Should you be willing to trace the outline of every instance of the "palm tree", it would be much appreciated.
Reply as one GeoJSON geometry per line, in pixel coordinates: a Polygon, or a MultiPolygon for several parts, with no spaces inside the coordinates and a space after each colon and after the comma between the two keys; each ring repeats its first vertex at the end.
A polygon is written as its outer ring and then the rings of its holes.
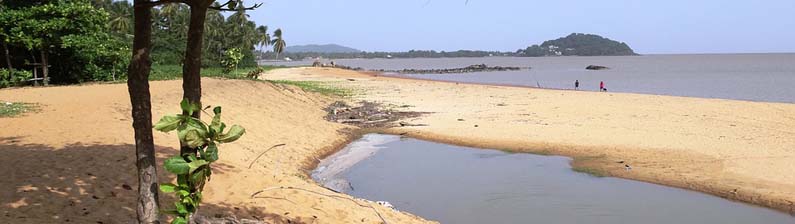
{"type": "Polygon", "coordinates": [[[278,59],[280,54],[283,52],[286,46],[286,42],[284,40],[282,36],[282,30],[277,28],[274,32],[274,37],[276,38],[271,41],[271,45],[273,46],[273,49],[276,54],[276,59],[278,59]]]}
{"type": "Polygon", "coordinates": [[[264,58],[264,48],[270,45],[271,39],[270,35],[268,32],[268,27],[266,26],[262,26],[262,25],[256,28],[258,38],[258,45],[260,45],[259,50],[260,48],[260,58],[264,58]]]}
{"type": "Polygon", "coordinates": [[[125,35],[132,35],[132,21],[131,21],[133,9],[129,2],[125,1],[118,1],[116,2],[112,2],[106,10],[108,11],[109,15],[109,25],[112,31],[118,34],[125,35]]]}

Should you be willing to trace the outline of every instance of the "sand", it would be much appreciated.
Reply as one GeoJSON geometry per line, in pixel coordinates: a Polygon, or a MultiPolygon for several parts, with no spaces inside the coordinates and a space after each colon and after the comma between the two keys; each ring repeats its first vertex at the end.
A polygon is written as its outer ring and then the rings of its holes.
{"type": "MultiPolygon", "coordinates": [[[[0,170],[4,171],[0,177],[0,223],[130,223],[135,220],[136,174],[129,98],[125,84],[105,84],[99,85],[11,89],[0,89],[0,101],[18,101],[40,104],[41,112],[13,118],[0,118],[0,170]]],[[[241,124],[248,131],[239,141],[220,146],[220,160],[213,166],[214,174],[205,189],[205,198],[200,213],[209,217],[234,215],[239,218],[264,220],[269,223],[378,223],[382,221],[370,206],[374,208],[390,223],[423,223],[428,221],[406,213],[396,212],[373,203],[357,200],[351,201],[352,197],[335,193],[321,187],[309,178],[308,174],[320,158],[342,147],[357,136],[353,127],[325,121],[323,108],[333,102],[331,98],[303,91],[291,86],[274,85],[267,82],[234,80],[203,79],[203,100],[206,105],[222,105],[226,124],[241,124]],[[332,196],[316,194],[301,190],[272,189],[250,197],[257,191],[273,187],[295,187],[332,196]],[[271,149],[256,161],[252,160],[272,146],[283,143],[287,145],[271,149]]],[[[153,115],[156,119],[164,115],[179,112],[178,104],[181,98],[181,81],[151,81],[153,115]]],[[[156,132],[154,138],[159,159],[158,172],[163,182],[172,180],[162,167],[162,160],[177,153],[178,143],[176,135],[156,132]]],[[[166,207],[172,206],[172,198],[162,197],[160,203],[166,207]]]]}
{"type": "MultiPolygon", "coordinates": [[[[633,94],[551,90],[398,79],[351,71],[325,68],[293,68],[275,70],[265,75],[266,79],[321,80],[338,87],[354,89],[357,94],[346,100],[354,102],[362,100],[377,101],[397,110],[433,112],[404,122],[429,125],[375,130],[382,133],[404,134],[416,138],[462,145],[517,151],[572,156],[575,167],[614,176],[692,189],[792,212],[795,196],[795,104],[765,103],[633,94]],[[628,163],[633,168],[630,172],[623,168],[628,163]]],[[[0,169],[0,223],[128,223],[134,220],[136,178],[129,100],[125,84],[94,85],[0,90],[0,101],[39,103],[42,111],[15,118],[0,118],[0,169]]],[[[379,212],[388,223],[421,223],[430,222],[407,213],[395,211],[320,187],[308,175],[321,159],[361,135],[361,129],[325,121],[323,108],[337,99],[303,91],[298,88],[256,81],[203,79],[204,104],[224,106],[224,119],[229,124],[241,124],[249,130],[241,140],[221,146],[219,162],[215,164],[213,177],[206,187],[205,200],[200,213],[207,216],[235,216],[239,218],[260,219],[273,223],[380,223],[379,212]],[[256,157],[276,144],[287,144],[272,149],[255,161],[256,157]],[[276,189],[272,187],[294,187],[308,190],[276,189]],[[253,193],[270,188],[253,198],[253,193]]],[[[162,115],[179,112],[181,81],[152,81],[153,116],[157,119],[162,115]]],[[[160,162],[177,152],[176,134],[154,133],[160,162]]],[[[161,181],[173,179],[159,169],[161,181]]],[[[171,198],[162,197],[162,205],[169,207],[171,198]]]]}
{"type": "Polygon", "coordinates": [[[579,170],[695,190],[795,213],[795,104],[757,102],[635,94],[542,89],[391,78],[375,74],[328,68],[295,68],[275,71],[265,74],[264,79],[319,80],[340,88],[356,89],[357,93],[350,101],[368,100],[390,105],[397,109],[432,113],[407,122],[428,125],[386,129],[383,133],[402,134],[421,139],[467,146],[515,151],[569,156],[575,158],[573,166],[579,170]],[[624,165],[629,165],[632,169],[628,171],[624,165]]]}

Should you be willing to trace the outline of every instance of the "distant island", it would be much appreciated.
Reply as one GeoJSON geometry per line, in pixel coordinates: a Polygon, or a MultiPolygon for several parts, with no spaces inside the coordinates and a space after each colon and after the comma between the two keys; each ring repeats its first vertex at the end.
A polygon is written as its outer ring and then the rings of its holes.
{"type": "Polygon", "coordinates": [[[591,34],[573,33],[565,37],[553,40],[544,41],[541,45],[534,45],[530,46],[525,49],[521,49],[516,52],[516,56],[534,57],[549,56],[625,56],[638,55],[625,43],[612,40],[597,35],[591,34]]]}
{"type": "MultiPolygon", "coordinates": [[[[625,43],[616,41],[593,34],[572,33],[566,37],[545,41],[540,45],[534,45],[512,52],[472,50],[443,51],[427,50],[412,50],[404,52],[368,52],[345,46],[334,44],[315,45],[317,44],[289,46],[277,57],[298,60],[311,60],[316,58],[337,59],[364,58],[439,58],[472,57],[506,56],[523,57],[562,56],[619,56],[638,55],[625,43]]],[[[257,53],[263,59],[274,58],[278,56],[271,52],[257,53]]]]}
{"type": "Polygon", "coordinates": [[[325,44],[321,45],[313,44],[309,44],[307,45],[303,45],[289,46],[285,48],[285,52],[292,53],[305,53],[309,52],[322,53],[356,53],[363,52],[360,50],[335,44],[325,44]]]}

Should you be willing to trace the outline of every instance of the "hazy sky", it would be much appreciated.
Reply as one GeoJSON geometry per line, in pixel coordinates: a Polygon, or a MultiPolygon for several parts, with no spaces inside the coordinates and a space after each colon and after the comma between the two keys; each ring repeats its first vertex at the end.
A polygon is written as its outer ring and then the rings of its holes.
{"type": "Polygon", "coordinates": [[[545,1],[527,0],[468,0],[407,0],[247,0],[247,4],[263,2],[262,8],[250,12],[251,18],[259,24],[282,28],[288,45],[334,43],[369,51],[404,51],[412,49],[455,50],[462,49],[511,51],[576,32],[598,34],[615,40],[624,41],[639,53],[719,53],[742,52],[795,52],[795,0],[549,0],[545,1]]]}

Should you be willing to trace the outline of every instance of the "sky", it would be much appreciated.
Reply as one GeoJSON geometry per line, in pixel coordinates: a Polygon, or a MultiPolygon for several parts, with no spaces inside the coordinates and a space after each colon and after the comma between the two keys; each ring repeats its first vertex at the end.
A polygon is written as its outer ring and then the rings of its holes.
{"type": "Polygon", "coordinates": [[[413,49],[423,50],[452,51],[462,49],[512,51],[573,33],[592,33],[629,44],[637,53],[649,54],[704,53],[750,53],[795,52],[795,0],[549,0],[545,1],[527,0],[246,0],[246,4],[264,3],[261,8],[249,12],[252,20],[272,28],[282,28],[287,45],[318,44],[334,43],[367,51],[405,51],[413,49]]]}

